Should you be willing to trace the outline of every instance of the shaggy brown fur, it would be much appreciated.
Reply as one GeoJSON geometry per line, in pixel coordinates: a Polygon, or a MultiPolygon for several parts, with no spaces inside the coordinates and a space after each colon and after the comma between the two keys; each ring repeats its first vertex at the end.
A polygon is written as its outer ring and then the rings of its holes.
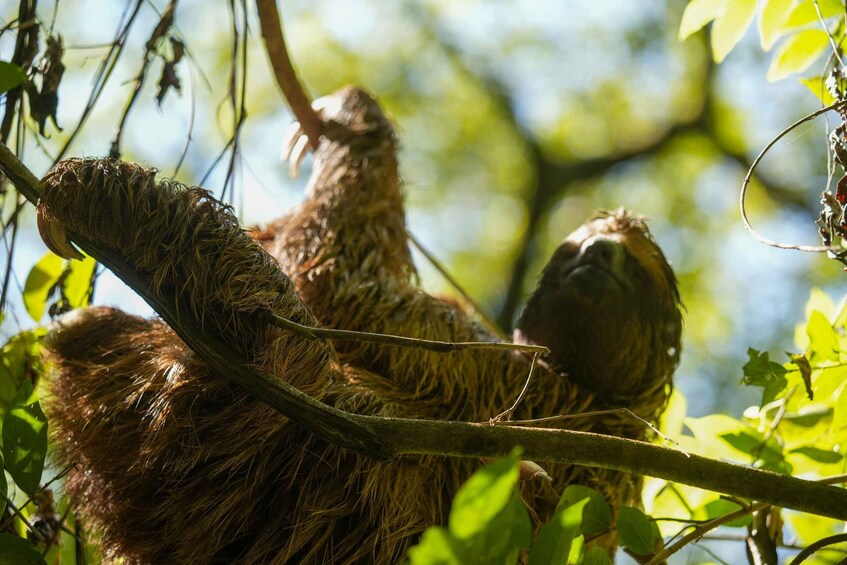
{"type": "MultiPolygon", "coordinates": [[[[494,339],[461,311],[417,289],[405,237],[404,216],[393,129],[369,95],[349,88],[324,104],[325,136],[317,152],[306,203],[270,228],[275,237],[265,242],[282,269],[239,229],[231,213],[199,189],[154,180],[154,170],[108,161],[71,161],[60,164],[45,179],[44,205],[71,231],[110,246],[151,279],[153,292],[173,294],[186,303],[209,330],[239,348],[249,361],[324,402],[354,413],[484,421],[509,406],[521,389],[530,364],[526,356],[497,350],[448,353],[339,341],[337,353],[330,345],[305,340],[259,323],[257,313],[269,311],[307,324],[457,341],[494,339]]],[[[66,486],[82,515],[90,519],[110,557],[124,556],[127,563],[354,563],[397,562],[426,526],[445,522],[452,494],[479,464],[473,460],[410,456],[378,463],[319,440],[212,371],[161,321],[140,319],[109,308],[89,308],[63,320],[50,339],[54,371],[48,412],[61,464],[79,462],[66,486]]],[[[636,499],[639,481],[621,472],[548,464],[555,485],[523,484],[523,495],[538,519],[547,519],[564,485],[580,482],[602,491],[615,508],[636,499]]],[[[609,405],[592,391],[542,365],[515,417],[525,418],[584,412],[609,405]]],[[[639,415],[654,420],[665,399],[675,359],[640,377],[627,405],[639,415]]],[[[643,439],[644,425],[623,415],[566,419],[560,426],[643,439]]],[[[635,256],[658,286],[661,255],[635,256]]],[[[655,246],[640,229],[620,233],[637,248],[655,246]]],[[[643,348],[621,343],[621,349],[641,356],[643,348]]],[[[585,351],[602,364],[606,351],[585,351]]],[[[672,277],[665,289],[676,300],[672,277]]],[[[611,535],[602,543],[614,547],[611,535]]]]}

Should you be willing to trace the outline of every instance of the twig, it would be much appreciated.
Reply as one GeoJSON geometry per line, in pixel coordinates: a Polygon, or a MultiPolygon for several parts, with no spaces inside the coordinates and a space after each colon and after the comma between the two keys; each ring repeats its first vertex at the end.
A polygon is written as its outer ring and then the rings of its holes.
{"type": "Polygon", "coordinates": [[[243,32],[239,34],[238,23],[238,15],[235,7],[234,0],[229,0],[228,5],[230,9],[232,20],[232,60],[228,91],[228,95],[233,115],[233,132],[230,141],[227,145],[232,147],[223,184],[220,200],[226,201],[227,189],[231,188],[231,196],[233,204],[235,199],[235,170],[240,154],[239,149],[241,132],[247,116],[246,109],[247,52],[247,42],[248,32],[247,25],[246,0],[241,0],[243,32]],[[236,90],[236,81],[239,76],[239,63],[240,65],[240,82],[238,90],[236,90]]]}
{"type": "Polygon", "coordinates": [[[323,124],[317,113],[312,108],[309,97],[305,92],[297,76],[289,57],[282,32],[282,26],[275,0],[257,0],[256,2],[262,35],[275,77],[278,84],[307,137],[312,148],[317,150],[322,132],[323,124]]]}
{"type": "Polygon", "coordinates": [[[509,340],[509,337],[502,329],[488,314],[464,289],[445,267],[408,229],[406,233],[408,239],[413,245],[461,296],[463,300],[469,304],[476,315],[478,315],[488,330],[497,337],[503,341],[509,340]]]}
{"type": "Polygon", "coordinates": [[[828,27],[822,14],[818,0],[813,0],[813,5],[819,22],[826,33],[833,51],[832,55],[833,55],[840,65],[840,69],[844,70],[844,63],[840,55],[838,47],[834,38],[828,27]]]}
{"type": "Polygon", "coordinates": [[[303,325],[288,319],[272,314],[267,314],[268,323],[292,332],[302,337],[313,340],[318,339],[348,340],[416,348],[438,352],[449,352],[471,350],[507,350],[536,353],[546,353],[550,350],[543,346],[518,344],[507,342],[447,342],[402,336],[338,329],[322,328],[303,325]]]}
{"type": "Polygon", "coordinates": [[[829,545],[843,542],[847,542],[847,533],[842,533],[820,539],[810,544],[799,553],[791,563],[791,565],[799,565],[810,557],[819,550],[829,545]]]}
{"type": "Polygon", "coordinates": [[[745,199],[748,187],[755,170],[763,158],[777,142],[790,132],[801,125],[816,118],[824,113],[834,110],[840,110],[847,107],[847,101],[839,101],[831,105],[818,110],[798,120],[783,130],[771,140],[753,161],[742,183],[739,199],[740,211],[745,228],[760,242],[772,247],[783,249],[790,249],[808,252],[816,252],[843,251],[842,249],[823,246],[815,246],[788,244],[780,243],[766,238],[758,233],[752,226],[747,216],[745,199]]]}
{"type": "Polygon", "coordinates": [[[759,502],[696,526],[693,530],[674,543],[666,547],[654,556],[646,565],[657,565],[664,562],[672,555],[676,553],[684,547],[702,537],[708,532],[720,526],[741,518],[753,512],[767,508],[770,504],[759,502]]]}
{"type": "Polygon", "coordinates": [[[525,420],[497,420],[490,422],[497,425],[531,426],[549,422],[614,414],[625,414],[638,420],[665,441],[673,445],[685,456],[689,456],[688,452],[682,449],[679,443],[662,433],[657,427],[647,420],[639,416],[627,408],[617,408],[613,409],[600,410],[570,414],[558,415],[525,420]]]}
{"type": "Polygon", "coordinates": [[[118,32],[106,55],[100,65],[95,76],[95,82],[86,105],[81,114],[77,124],[63,145],[56,157],[56,162],[62,159],[73,142],[82,129],[105,87],[123,51],[127,37],[137,17],[144,0],[137,0],[126,22],[118,32]]]}
{"type": "Polygon", "coordinates": [[[178,0],[171,0],[151,34],[145,45],[145,51],[139,72],[135,79],[133,90],[125,106],[113,141],[110,150],[110,156],[114,158],[120,158],[121,154],[120,148],[122,137],[128,117],[142,89],[149,66],[155,54],[159,42],[171,28],[176,4],[178,0]]]}
{"type": "Polygon", "coordinates": [[[533,355],[528,375],[523,387],[513,404],[505,411],[493,417],[489,422],[492,425],[502,421],[508,422],[524,397],[528,389],[535,371],[538,353],[533,354],[533,355]]]}

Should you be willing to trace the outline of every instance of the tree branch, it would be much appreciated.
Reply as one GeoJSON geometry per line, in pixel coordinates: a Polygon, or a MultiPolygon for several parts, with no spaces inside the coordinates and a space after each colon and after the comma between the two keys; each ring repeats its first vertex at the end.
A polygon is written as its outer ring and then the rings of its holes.
{"type": "MultiPolygon", "coordinates": [[[[529,459],[591,466],[653,476],[709,490],[838,519],[847,519],[847,490],[819,483],[692,455],[650,444],[611,436],[565,430],[523,428],[476,423],[386,418],[350,414],[319,402],[286,383],[247,364],[245,359],[218,336],[205,330],[192,312],[170,296],[152,292],[151,280],[131,268],[123,258],[97,243],[70,233],[70,237],[85,251],[108,267],[151,305],[185,342],[211,367],[308,430],[326,440],[368,456],[383,459],[402,454],[426,454],[461,457],[497,457],[508,453],[516,446],[523,446],[523,456],[529,459]]],[[[35,202],[41,191],[41,184],[4,145],[0,144],[0,167],[23,194],[35,202]]]]}
{"type": "Polygon", "coordinates": [[[266,48],[276,80],[295,116],[299,121],[313,149],[317,149],[324,124],[312,107],[310,100],[298,79],[288,54],[283,35],[280,17],[276,4],[276,0],[256,0],[257,9],[262,33],[266,48]]]}

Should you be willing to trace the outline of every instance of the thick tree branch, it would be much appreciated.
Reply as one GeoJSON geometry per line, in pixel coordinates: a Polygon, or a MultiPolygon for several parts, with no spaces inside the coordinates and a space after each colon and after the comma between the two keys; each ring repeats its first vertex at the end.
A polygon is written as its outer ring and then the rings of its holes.
{"type": "MultiPolygon", "coordinates": [[[[596,434],[563,430],[523,428],[474,423],[386,418],[350,414],[319,402],[287,384],[248,365],[243,357],[219,337],[205,330],[190,310],[179,306],[173,296],[154,293],[151,281],[131,268],[121,257],[100,245],[70,233],[71,237],[80,247],[109,268],[148,302],[191,348],[213,368],[310,431],[327,440],[365,455],[382,459],[403,454],[426,454],[462,457],[494,457],[504,455],[516,446],[522,446],[524,458],[592,466],[653,476],[718,492],[839,519],[847,519],[847,490],[815,482],[695,456],[643,442],[596,434]]],[[[0,167],[21,192],[34,202],[42,190],[40,184],[4,145],[0,145],[0,167]]]]}
{"type": "Polygon", "coordinates": [[[275,78],[278,84],[307,137],[313,149],[317,149],[322,131],[323,125],[319,117],[312,107],[310,100],[298,79],[288,54],[283,35],[280,17],[276,4],[276,0],[256,0],[257,10],[260,22],[261,30],[275,78]]]}

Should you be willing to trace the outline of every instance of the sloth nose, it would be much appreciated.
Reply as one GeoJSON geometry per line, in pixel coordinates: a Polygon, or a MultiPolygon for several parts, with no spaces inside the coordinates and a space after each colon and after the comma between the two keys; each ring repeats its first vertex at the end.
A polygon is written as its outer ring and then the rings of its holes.
{"type": "Polygon", "coordinates": [[[621,243],[605,237],[598,236],[587,239],[582,245],[581,250],[582,261],[594,263],[606,267],[610,269],[614,269],[622,265],[625,251],[621,243]]]}

